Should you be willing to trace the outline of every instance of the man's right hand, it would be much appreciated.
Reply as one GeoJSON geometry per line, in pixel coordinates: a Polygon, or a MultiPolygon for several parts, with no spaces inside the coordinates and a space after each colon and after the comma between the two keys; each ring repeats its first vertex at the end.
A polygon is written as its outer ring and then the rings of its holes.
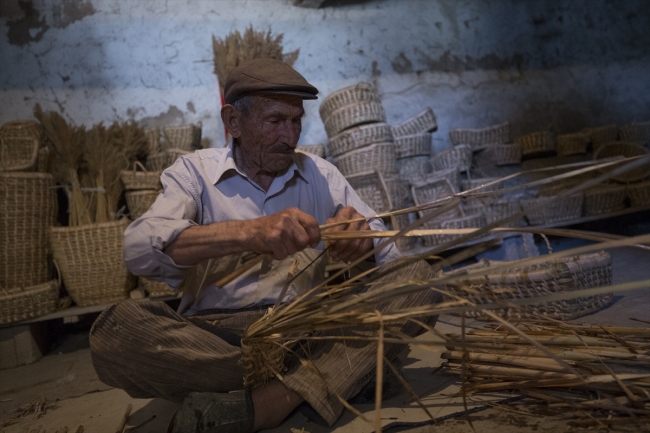
{"type": "Polygon", "coordinates": [[[281,260],[304,249],[308,246],[314,248],[318,245],[321,239],[319,225],[315,218],[295,208],[289,208],[272,215],[252,220],[246,222],[246,231],[248,250],[259,254],[269,254],[276,260],[281,260]]]}

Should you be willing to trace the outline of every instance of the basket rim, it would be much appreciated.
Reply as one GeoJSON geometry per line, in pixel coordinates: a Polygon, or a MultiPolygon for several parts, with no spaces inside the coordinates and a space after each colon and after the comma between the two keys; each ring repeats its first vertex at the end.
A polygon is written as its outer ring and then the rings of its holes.
{"type": "Polygon", "coordinates": [[[28,178],[37,178],[50,179],[54,180],[53,176],[48,173],[36,172],[14,171],[0,171],[0,177],[28,178]]]}
{"type": "Polygon", "coordinates": [[[344,158],[351,157],[356,154],[370,151],[375,148],[382,147],[394,147],[394,141],[388,142],[381,142],[375,143],[343,153],[338,155],[334,157],[335,160],[339,160],[344,158]]]}
{"type": "Polygon", "coordinates": [[[75,226],[50,226],[49,229],[50,233],[68,232],[86,230],[90,230],[95,228],[110,227],[122,225],[126,223],[126,225],[130,224],[129,218],[121,218],[118,220],[113,221],[98,223],[94,223],[75,226]]]}

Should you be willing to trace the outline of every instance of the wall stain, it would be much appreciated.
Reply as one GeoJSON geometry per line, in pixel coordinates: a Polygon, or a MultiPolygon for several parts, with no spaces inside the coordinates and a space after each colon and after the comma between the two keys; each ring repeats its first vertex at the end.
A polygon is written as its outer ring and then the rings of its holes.
{"type": "Polygon", "coordinates": [[[24,46],[32,42],[37,42],[41,40],[49,28],[45,20],[35,8],[31,0],[19,0],[18,4],[24,15],[22,18],[7,21],[8,33],[7,31],[8,42],[13,45],[20,46],[24,46]]]}
{"type": "Polygon", "coordinates": [[[141,111],[145,111],[143,107],[136,108],[127,110],[127,114],[131,120],[136,120],[147,128],[151,127],[178,124],[182,124],[184,120],[184,114],[176,105],[170,105],[167,111],[155,116],[151,116],[143,117],[139,119],[135,119],[135,115],[141,111]]]}
{"type": "Polygon", "coordinates": [[[413,65],[411,61],[407,58],[403,52],[400,52],[396,58],[391,61],[391,65],[394,71],[398,73],[408,73],[413,72],[413,65]]]}
{"type": "Polygon", "coordinates": [[[53,8],[53,27],[58,28],[65,28],[74,22],[79,21],[88,16],[95,14],[96,10],[90,1],[78,0],[63,0],[58,6],[53,8]]]}
{"type": "Polygon", "coordinates": [[[195,107],[192,101],[188,101],[190,102],[187,102],[186,106],[189,112],[190,111],[192,113],[196,113],[195,107]]]}
{"type": "Polygon", "coordinates": [[[495,54],[490,54],[477,58],[466,56],[462,58],[453,54],[448,50],[436,60],[420,50],[416,49],[416,52],[420,55],[419,61],[425,66],[427,70],[441,72],[457,72],[479,70],[491,70],[510,69],[515,68],[521,71],[525,63],[525,57],[521,54],[515,54],[506,58],[499,57],[495,54]]]}
{"type": "Polygon", "coordinates": [[[372,76],[375,77],[379,77],[381,74],[381,69],[380,71],[378,67],[378,63],[376,60],[372,62],[372,76]]]}

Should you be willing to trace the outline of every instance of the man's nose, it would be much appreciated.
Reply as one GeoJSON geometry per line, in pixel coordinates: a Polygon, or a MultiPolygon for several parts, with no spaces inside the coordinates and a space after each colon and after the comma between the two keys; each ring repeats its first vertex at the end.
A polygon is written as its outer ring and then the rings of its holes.
{"type": "Polygon", "coordinates": [[[295,147],[299,139],[300,134],[301,130],[300,126],[296,126],[294,122],[290,119],[288,119],[283,122],[282,127],[282,135],[285,139],[288,145],[295,147]]]}

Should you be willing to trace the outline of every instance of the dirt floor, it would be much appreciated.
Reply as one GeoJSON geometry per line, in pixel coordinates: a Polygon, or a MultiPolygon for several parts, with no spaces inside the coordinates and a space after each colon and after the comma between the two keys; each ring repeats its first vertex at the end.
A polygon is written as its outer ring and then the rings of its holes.
{"type": "MultiPolygon", "coordinates": [[[[58,349],[33,364],[0,371],[0,426],[13,420],[18,421],[0,428],[0,432],[13,433],[29,432],[41,426],[40,433],[52,433],[66,426],[69,432],[74,432],[83,424],[85,432],[100,433],[115,433],[128,404],[132,404],[132,413],[128,422],[129,427],[147,422],[133,431],[144,433],[164,432],[177,405],[161,400],[132,399],[122,391],[107,386],[99,381],[92,366],[85,332],[68,335],[58,349]],[[33,402],[40,398],[47,399],[39,418],[29,415],[15,419],[15,411],[19,407],[33,402]]],[[[440,362],[439,354],[412,345],[402,356],[408,380],[413,389],[436,418],[451,417],[438,425],[415,427],[411,425],[384,430],[389,432],[408,431],[412,433],[519,432],[607,431],[607,420],[590,418],[590,414],[540,404],[529,398],[503,403],[517,395],[500,394],[471,397],[466,405],[478,411],[469,415],[457,415],[465,410],[462,398],[458,397],[459,386],[457,378],[436,370],[440,362]]],[[[650,321],[650,287],[616,295],[615,303],[608,308],[597,313],[581,318],[576,322],[626,326],[643,326],[629,318],[650,321]]],[[[347,411],[332,428],[326,428],[310,421],[301,413],[297,412],[272,432],[339,432],[372,432],[373,427],[347,411]]],[[[650,252],[624,248],[612,251],[615,283],[650,278],[650,252]]],[[[429,418],[420,410],[405,391],[383,404],[382,415],[384,423],[425,421],[429,418]]],[[[459,332],[459,318],[442,315],[435,329],[443,333],[459,332]]],[[[357,409],[373,420],[374,414],[372,405],[358,405],[357,409]]],[[[618,425],[616,431],[644,431],[643,427],[618,425]]],[[[468,326],[479,327],[481,323],[473,322],[468,326]]],[[[433,338],[428,333],[419,338],[433,338]]]]}

